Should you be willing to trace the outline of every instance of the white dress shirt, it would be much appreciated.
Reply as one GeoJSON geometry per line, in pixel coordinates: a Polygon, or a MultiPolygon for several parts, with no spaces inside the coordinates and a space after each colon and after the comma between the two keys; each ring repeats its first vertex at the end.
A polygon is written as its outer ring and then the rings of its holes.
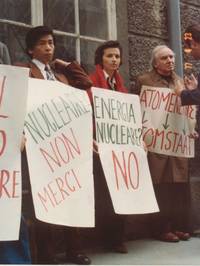
{"type": "Polygon", "coordinates": [[[42,62],[36,59],[32,59],[32,62],[38,67],[42,74],[45,80],[49,79],[47,77],[47,76],[45,68],[47,67],[49,72],[50,72],[50,74],[52,78],[52,80],[56,80],[56,79],[52,71],[51,70],[50,66],[48,65],[43,64],[42,62]]]}

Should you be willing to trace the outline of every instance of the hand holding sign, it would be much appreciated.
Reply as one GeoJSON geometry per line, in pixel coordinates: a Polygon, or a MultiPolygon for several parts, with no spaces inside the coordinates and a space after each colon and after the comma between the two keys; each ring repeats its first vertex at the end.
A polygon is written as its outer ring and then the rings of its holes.
{"type": "Polygon", "coordinates": [[[98,149],[98,145],[97,141],[93,139],[93,152],[98,155],[99,153],[98,149]]]}
{"type": "Polygon", "coordinates": [[[22,137],[20,149],[21,152],[24,150],[26,142],[26,138],[24,134],[22,134],[22,137]]]}
{"type": "Polygon", "coordinates": [[[185,76],[184,80],[186,88],[189,90],[191,90],[196,89],[198,85],[198,81],[197,80],[193,74],[192,74],[188,77],[189,76],[185,76]]]}

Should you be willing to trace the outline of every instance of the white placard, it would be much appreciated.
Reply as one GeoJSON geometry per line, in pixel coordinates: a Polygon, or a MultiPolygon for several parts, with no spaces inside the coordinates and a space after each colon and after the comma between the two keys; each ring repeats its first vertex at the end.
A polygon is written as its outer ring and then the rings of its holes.
{"type": "Polygon", "coordinates": [[[28,80],[28,76],[29,70],[25,68],[4,65],[0,65],[0,118],[1,122],[0,133],[0,210],[1,214],[0,225],[0,240],[6,241],[19,239],[19,233],[21,214],[21,180],[21,154],[20,150],[26,107],[28,80]]]}
{"type": "Polygon", "coordinates": [[[98,88],[92,88],[94,108],[96,135],[96,139],[98,143],[100,156],[101,161],[112,200],[115,212],[119,214],[137,214],[157,212],[158,208],[154,193],[147,161],[147,157],[143,147],[142,134],[141,112],[140,107],[139,97],[135,95],[126,94],[98,88]]]}
{"type": "Polygon", "coordinates": [[[94,227],[94,190],[92,168],[92,112],[90,103],[88,98],[86,92],[74,88],[57,81],[48,81],[29,78],[28,111],[25,123],[25,130],[27,138],[27,152],[31,183],[34,204],[36,216],[39,220],[50,223],[70,226],[89,227],[94,227]]]}
{"type": "Polygon", "coordinates": [[[194,131],[196,120],[196,110],[195,106],[181,106],[181,102],[179,97],[172,90],[168,88],[159,88],[147,86],[143,86],[141,91],[140,98],[142,111],[143,131],[143,136],[146,143],[149,151],[161,154],[183,157],[194,157],[194,139],[191,135],[194,131]]]}

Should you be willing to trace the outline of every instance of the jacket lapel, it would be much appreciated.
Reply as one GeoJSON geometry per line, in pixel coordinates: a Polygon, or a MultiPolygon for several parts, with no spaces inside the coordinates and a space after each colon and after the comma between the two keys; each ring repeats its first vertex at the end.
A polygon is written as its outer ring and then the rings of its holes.
{"type": "MultiPolygon", "coordinates": [[[[30,63],[30,76],[34,78],[43,79],[44,79],[44,78],[40,70],[34,63],[30,63]]],[[[63,83],[68,84],[69,84],[69,83],[66,77],[64,77],[66,76],[60,73],[55,73],[54,71],[54,74],[57,80],[63,83]]]]}
{"type": "Polygon", "coordinates": [[[41,79],[45,79],[44,78],[40,70],[34,63],[30,63],[30,77],[41,79]]]}

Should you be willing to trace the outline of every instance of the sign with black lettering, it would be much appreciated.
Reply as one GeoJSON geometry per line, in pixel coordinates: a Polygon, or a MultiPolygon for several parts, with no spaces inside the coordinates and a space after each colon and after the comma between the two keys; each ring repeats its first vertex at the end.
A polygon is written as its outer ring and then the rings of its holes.
{"type": "Polygon", "coordinates": [[[89,100],[85,91],[79,90],[56,81],[50,81],[31,79],[29,81],[28,106],[28,113],[25,120],[25,130],[27,138],[27,152],[32,191],[36,217],[40,220],[51,223],[71,226],[90,227],[94,227],[94,191],[92,169],[92,112],[89,100]]]}
{"type": "Polygon", "coordinates": [[[19,233],[21,214],[21,188],[22,184],[21,173],[21,153],[20,149],[22,138],[24,120],[25,116],[28,81],[28,69],[4,65],[0,65],[0,210],[1,214],[0,225],[1,228],[0,233],[0,241],[19,240],[19,233]]]}
{"type": "Polygon", "coordinates": [[[136,214],[149,213],[159,211],[155,197],[148,165],[147,161],[147,157],[143,147],[142,132],[141,111],[140,106],[139,97],[135,95],[126,94],[98,88],[92,88],[95,120],[96,135],[96,139],[98,143],[99,153],[102,165],[112,200],[115,212],[119,214],[136,214]]]}
{"type": "Polygon", "coordinates": [[[184,157],[194,157],[194,140],[193,135],[194,131],[196,122],[196,106],[181,106],[181,102],[179,97],[171,89],[167,88],[159,88],[147,86],[143,86],[141,91],[140,98],[141,105],[142,109],[143,125],[143,137],[149,151],[157,153],[175,156],[184,157]]]}

